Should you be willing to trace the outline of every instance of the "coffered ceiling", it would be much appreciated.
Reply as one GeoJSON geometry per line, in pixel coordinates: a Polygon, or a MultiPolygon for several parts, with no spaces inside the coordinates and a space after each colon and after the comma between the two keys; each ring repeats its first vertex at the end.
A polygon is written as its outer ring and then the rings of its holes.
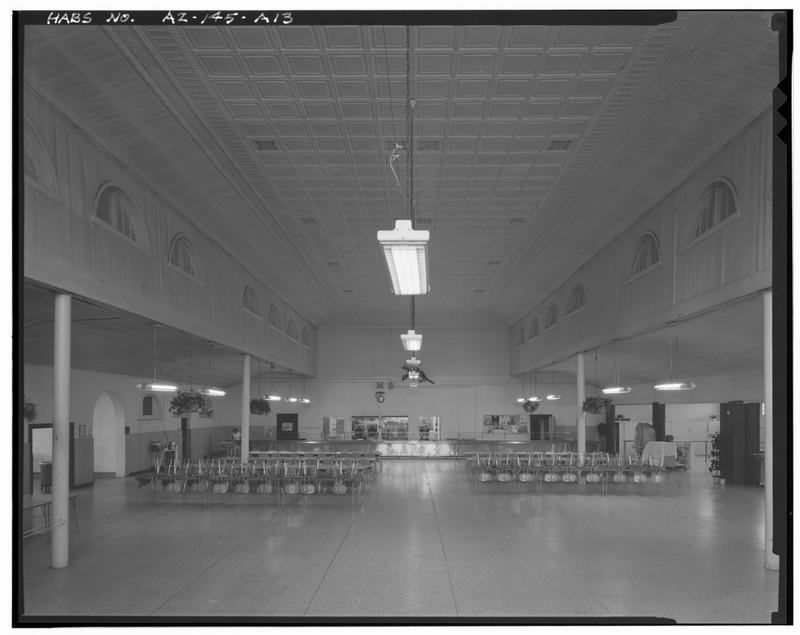
{"type": "Polygon", "coordinates": [[[426,24],[399,25],[396,13],[390,24],[295,24],[272,29],[261,26],[27,26],[24,33],[23,82],[47,99],[315,325],[407,326],[409,300],[393,297],[375,234],[414,212],[416,227],[430,230],[430,294],[416,298],[416,322],[421,325],[511,325],[773,103],[771,93],[778,80],[778,43],[769,11],[678,12],[676,20],[657,25],[581,24],[579,11],[572,25],[488,24],[472,13],[454,13],[452,25],[426,24]]]}

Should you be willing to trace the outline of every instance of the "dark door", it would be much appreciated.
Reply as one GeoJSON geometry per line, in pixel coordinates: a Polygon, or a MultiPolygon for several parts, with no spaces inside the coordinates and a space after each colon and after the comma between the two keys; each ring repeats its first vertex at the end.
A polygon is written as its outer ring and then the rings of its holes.
{"type": "Polygon", "coordinates": [[[721,404],[720,413],[720,475],[732,484],[758,484],[760,480],[760,459],[756,456],[760,448],[759,430],[760,426],[760,403],[745,403],[740,400],[721,404]]]}
{"type": "Polygon", "coordinates": [[[529,432],[531,440],[552,440],[553,436],[552,422],[553,418],[552,415],[542,415],[530,414],[530,428],[529,432]]]}
{"type": "Polygon", "coordinates": [[[298,433],[298,414],[294,413],[276,413],[277,431],[276,440],[297,440],[299,436],[298,433]]]}

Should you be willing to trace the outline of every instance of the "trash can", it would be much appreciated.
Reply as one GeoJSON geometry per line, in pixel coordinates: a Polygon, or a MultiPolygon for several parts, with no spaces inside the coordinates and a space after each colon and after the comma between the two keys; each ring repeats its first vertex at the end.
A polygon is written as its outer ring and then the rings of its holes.
{"type": "Polygon", "coordinates": [[[43,492],[50,492],[52,485],[52,461],[44,461],[39,463],[40,469],[40,478],[41,476],[40,489],[43,492]]]}

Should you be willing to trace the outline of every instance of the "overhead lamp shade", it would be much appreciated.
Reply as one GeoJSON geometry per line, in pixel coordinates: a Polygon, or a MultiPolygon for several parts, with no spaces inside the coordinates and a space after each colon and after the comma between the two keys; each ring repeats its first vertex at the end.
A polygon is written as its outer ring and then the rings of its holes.
{"type": "Polygon", "coordinates": [[[533,402],[537,402],[541,400],[542,399],[537,396],[532,396],[527,399],[527,401],[533,402]]]}
{"type": "Polygon", "coordinates": [[[225,396],[226,392],[224,390],[208,387],[210,388],[203,388],[199,390],[200,393],[205,395],[212,396],[225,396]]]}
{"type": "Polygon", "coordinates": [[[282,397],[277,395],[268,395],[267,398],[270,401],[281,401],[282,399],[282,397]]]}
{"type": "Polygon", "coordinates": [[[409,330],[408,332],[400,336],[405,350],[413,351],[417,351],[421,349],[422,334],[418,334],[413,330],[409,330]]]}
{"type": "Polygon", "coordinates": [[[611,387],[603,388],[602,391],[605,394],[621,394],[628,393],[632,391],[632,387],[618,386],[613,386],[611,387]]]}
{"type": "Polygon", "coordinates": [[[546,399],[549,400],[554,401],[552,400],[557,400],[561,399],[561,395],[559,394],[551,394],[547,395],[546,399]]]}
{"type": "Polygon", "coordinates": [[[415,370],[411,370],[408,374],[409,379],[413,382],[414,382],[418,381],[419,377],[419,371],[415,370]]]}
{"type": "Polygon", "coordinates": [[[523,397],[517,399],[518,404],[519,403],[524,403],[528,400],[525,398],[521,398],[523,397]]]}
{"type": "Polygon", "coordinates": [[[654,385],[655,390],[670,391],[682,391],[695,389],[697,385],[691,382],[683,382],[675,381],[669,380],[671,381],[662,382],[654,385]]]}
{"type": "Polygon", "coordinates": [[[162,383],[147,382],[143,382],[137,385],[137,389],[158,392],[173,392],[177,391],[178,387],[174,385],[162,383]]]}
{"type": "Polygon", "coordinates": [[[412,355],[412,359],[406,360],[406,364],[410,366],[419,366],[422,362],[416,358],[416,357],[412,355]]]}
{"type": "Polygon", "coordinates": [[[306,398],[303,398],[299,399],[299,402],[304,404],[308,404],[310,403],[310,399],[306,398]]]}
{"type": "Polygon", "coordinates": [[[383,230],[377,232],[377,237],[383,248],[392,283],[394,293],[398,295],[418,295],[425,294],[428,290],[427,244],[429,240],[429,230],[413,230],[411,221],[401,219],[396,221],[394,230],[383,230]]]}
{"type": "Polygon", "coordinates": [[[288,397],[284,400],[287,402],[293,403],[298,401],[298,398],[296,397],[288,397]]]}

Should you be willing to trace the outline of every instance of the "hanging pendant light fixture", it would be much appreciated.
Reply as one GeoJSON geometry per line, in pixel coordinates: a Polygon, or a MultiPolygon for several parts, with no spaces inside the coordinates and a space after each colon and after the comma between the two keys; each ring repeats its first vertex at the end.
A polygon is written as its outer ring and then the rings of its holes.
{"type": "Polygon", "coordinates": [[[632,392],[632,387],[623,386],[620,384],[619,377],[619,359],[618,361],[619,340],[617,340],[615,344],[615,366],[614,385],[602,389],[603,394],[622,394],[632,392]]]}
{"type": "MultiPolygon", "coordinates": [[[[274,372],[275,366],[272,362],[270,365],[270,388],[273,389],[274,387],[274,372]]],[[[267,395],[267,399],[271,401],[281,401],[282,397],[271,390],[271,394],[267,395]]]]}
{"type": "MultiPolygon", "coordinates": [[[[290,396],[284,398],[284,401],[288,403],[296,403],[299,399],[294,395],[292,387],[292,380],[290,375],[289,382],[290,386],[289,390],[289,394],[290,396]]],[[[291,373],[291,369],[289,369],[290,371],[291,373]]]]}
{"type": "MultiPolygon", "coordinates": [[[[535,376],[536,370],[533,370],[534,376],[532,387],[530,384],[530,379],[531,375],[529,373],[529,383],[530,389],[529,393],[531,396],[526,397],[524,396],[517,399],[517,403],[536,402],[541,401],[540,397],[536,396],[535,385],[535,376]]],[[[523,393],[525,393],[524,378],[523,374],[523,393]]]]}
{"type": "Polygon", "coordinates": [[[214,382],[213,377],[213,353],[214,345],[209,342],[209,380],[212,386],[199,388],[199,393],[210,396],[225,396],[226,392],[221,389],[213,387],[214,382]]]}
{"type": "Polygon", "coordinates": [[[303,395],[299,400],[300,403],[304,404],[308,404],[310,403],[310,399],[308,399],[305,395],[305,375],[303,375],[303,386],[302,395],[303,395]]]}
{"type": "Polygon", "coordinates": [[[415,299],[412,295],[410,302],[411,329],[406,333],[400,335],[404,349],[408,351],[412,351],[412,353],[421,349],[422,335],[415,332],[415,299]]]}
{"type": "Polygon", "coordinates": [[[675,373],[673,376],[673,359],[672,326],[669,331],[670,337],[670,377],[668,381],[663,381],[655,384],[654,389],[661,391],[683,391],[695,389],[698,384],[691,382],[686,382],[679,379],[677,356],[678,348],[678,337],[677,333],[678,325],[677,319],[674,326],[675,330],[674,357],[675,355],[675,373]]]}
{"type": "Polygon", "coordinates": [[[398,295],[419,295],[427,293],[429,289],[428,278],[428,263],[427,246],[430,236],[429,230],[413,230],[414,214],[413,162],[413,122],[412,113],[417,101],[410,98],[410,27],[406,26],[406,107],[408,174],[408,193],[409,219],[396,219],[394,230],[377,231],[377,238],[382,247],[391,279],[393,292],[398,295]]]}
{"type": "Polygon", "coordinates": [[[158,323],[153,325],[154,367],[153,381],[151,382],[146,380],[137,385],[137,389],[156,392],[177,392],[178,386],[163,381],[159,382],[157,377],[158,361],[158,356],[157,335],[159,327],[158,323]]]}
{"type": "Polygon", "coordinates": [[[551,389],[550,394],[546,395],[546,399],[552,401],[561,399],[561,395],[555,392],[554,372],[554,368],[552,368],[551,377],[551,389]]]}

